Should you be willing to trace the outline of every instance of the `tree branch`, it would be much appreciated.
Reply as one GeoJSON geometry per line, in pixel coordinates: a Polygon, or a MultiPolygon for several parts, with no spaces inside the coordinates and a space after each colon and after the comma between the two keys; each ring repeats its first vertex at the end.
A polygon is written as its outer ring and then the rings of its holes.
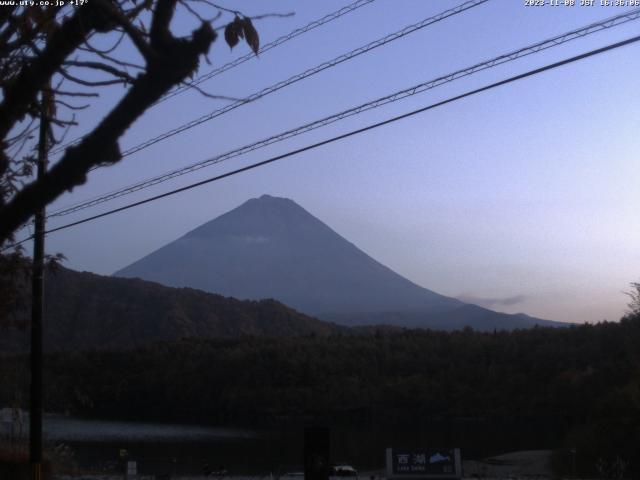
{"type": "Polygon", "coordinates": [[[77,105],[73,105],[58,99],[55,99],[55,103],[60,105],[70,110],[76,111],[80,110],[84,110],[90,106],[90,104],[77,105]]]}
{"type": "Polygon", "coordinates": [[[64,65],[67,65],[84,68],[95,69],[103,71],[123,80],[128,83],[133,83],[134,78],[130,76],[127,72],[118,69],[110,65],[101,62],[87,61],[66,61],[64,65]]]}
{"type": "Polygon", "coordinates": [[[163,6],[154,12],[162,18],[154,19],[156,35],[164,38],[164,45],[156,57],[151,59],[146,72],[137,77],[128,91],[118,104],[101,122],[98,126],[77,145],[68,148],[60,161],[53,166],[41,179],[26,186],[10,200],[8,204],[0,209],[0,244],[8,239],[17,228],[28,220],[35,209],[46,205],[54,200],[64,192],[84,183],[90,169],[98,165],[114,163],[122,159],[117,141],[131,125],[137,119],[155,102],[170,89],[192,74],[197,68],[201,54],[205,56],[217,35],[208,24],[204,24],[193,33],[190,40],[173,38],[168,28],[171,19],[173,0],[159,0],[163,6]]]}
{"type": "Polygon", "coordinates": [[[73,97],[99,97],[99,94],[94,92],[75,92],[65,91],[57,89],[52,89],[52,92],[56,95],[68,96],[73,97]]]}
{"type": "Polygon", "coordinates": [[[85,86],[90,87],[108,86],[118,84],[122,84],[131,83],[127,80],[122,79],[102,80],[84,80],[72,75],[63,68],[60,68],[58,72],[61,76],[74,83],[85,86]]]}
{"type": "Polygon", "coordinates": [[[47,43],[40,57],[24,67],[12,83],[5,88],[4,97],[0,105],[0,139],[5,138],[16,122],[21,120],[26,113],[28,108],[36,99],[38,92],[60,67],[64,61],[86,38],[87,30],[106,28],[106,21],[102,13],[97,5],[100,0],[96,0],[78,9],[75,14],[54,31],[47,43]]]}
{"type": "Polygon", "coordinates": [[[147,63],[153,60],[155,54],[139,30],[133,26],[129,19],[120,11],[108,2],[108,0],[93,0],[104,8],[115,22],[125,31],[142,56],[144,57],[147,63]]]}
{"type": "Polygon", "coordinates": [[[173,37],[171,34],[169,27],[177,0],[158,0],[155,13],[152,20],[150,32],[150,38],[151,46],[155,51],[159,51],[172,41],[173,37]]]}

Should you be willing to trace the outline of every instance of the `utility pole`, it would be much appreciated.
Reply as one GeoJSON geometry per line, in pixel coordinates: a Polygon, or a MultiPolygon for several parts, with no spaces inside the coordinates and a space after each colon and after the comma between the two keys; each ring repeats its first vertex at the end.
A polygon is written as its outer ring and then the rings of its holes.
{"type": "MultiPolygon", "coordinates": [[[[44,205],[35,212],[32,276],[31,347],[30,356],[31,383],[30,388],[30,454],[31,480],[42,480],[42,432],[43,398],[42,352],[43,346],[43,330],[42,323],[43,319],[44,281],[44,250],[45,210],[44,205]]],[[[48,84],[42,91],[41,98],[39,137],[37,163],[37,180],[40,181],[43,177],[47,168],[48,156],[48,144],[50,105],[52,93],[48,84]]]]}

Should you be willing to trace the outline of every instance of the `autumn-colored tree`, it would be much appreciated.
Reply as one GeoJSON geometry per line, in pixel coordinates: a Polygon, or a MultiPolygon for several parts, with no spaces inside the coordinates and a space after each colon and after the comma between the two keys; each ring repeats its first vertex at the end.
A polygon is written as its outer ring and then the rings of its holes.
{"type": "Polygon", "coordinates": [[[259,46],[258,35],[250,19],[237,12],[204,0],[73,0],[60,5],[36,6],[4,6],[0,11],[0,85],[2,92],[0,103],[0,245],[11,239],[14,232],[28,221],[37,209],[51,202],[64,192],[84,183],[90,170],[95,167],[114,164],[122,158],[117,140],[143,113],[166,93],[192,76],[218,36],[213,23],[226,21],[225,40],[231,48],[243,38],[257,54],[259,46]],[[50,121],[49,144],[55,144],[63,134],[75,125],[74,112],[99,95],[101,88],[118,83],[126,87],[123,95],[100,122],[78,142],[68,147],[42,178],[36,181],[32,176],[33,156],[28,153],[43,110],[50,121]],[[178,8],[190,15],[195,27],[189,36],[179,37],[172,32],[172,21],[178,8]],[[130,44],[139,58],[139,63],[126,60],[119,53],[130,44]],[[43,107],[41,97],[50,99],[43,107]],[[109,40],[113,46],[102,47],[109,40]],[[52,95],[40,95],[44,90],[52,95]]]}

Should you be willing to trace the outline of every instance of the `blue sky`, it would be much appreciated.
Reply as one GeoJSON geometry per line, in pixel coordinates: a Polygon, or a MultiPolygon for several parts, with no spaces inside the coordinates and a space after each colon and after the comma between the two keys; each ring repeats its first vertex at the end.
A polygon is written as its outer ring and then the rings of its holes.
{"type": "MultiPolygon", "coordinates": [[[[313,151],[173,197],[51,235],[47,240],[49,252],[64,251],[71,268],[109,274],[250,198],[266,194],[290,197],[367,253],[418,284],[443,294],[468,299],[502,311],[573,322],[616,320],[624,313],[629,283],[640,279],[640,170],[637,162],[640,124],[640,46],[635,45],[514,83],[313,151]]],[[[57,201],[52,210],[237,147],[395,91],[627,10],[623,7],[552,7],[526,7],[524,0],[493,0],[483,5],[408,36],[124,159],[120,164],[92,172],[88,183],[57,201]]],[[[379,0],[231,70],[202,86],[210,92],[240,98],[426,17],[461,3],[447,0],[379,0]]],[[[441,100],[464,91],[637,34],[640,20],[493,69],[158,186],[107,205],[52,221],[51,227],[186,184],[441,100]]],[[[122,139],[123,149],[226,104],[191,91],[150,110],[122,139]]],[[[236,1],[232,6],[250,15],[272,12],[296,12],[291,18],[267,18],[256,23],[263,44],[347,4],[347,0],[314,2],[278,1],[236,1]]],[[[107,90],[98,103],[81,117],[81,130],[92,126],[123,91],[118,87],[107,90]]],[[[231,50],[219,39],[209,55],[214,66],[202,65],[202,74],[248,51],[245,43],[231,50]]],[[[192,27],[191,19],[178,17],[176,27],[184,31],[192,27]]]]}

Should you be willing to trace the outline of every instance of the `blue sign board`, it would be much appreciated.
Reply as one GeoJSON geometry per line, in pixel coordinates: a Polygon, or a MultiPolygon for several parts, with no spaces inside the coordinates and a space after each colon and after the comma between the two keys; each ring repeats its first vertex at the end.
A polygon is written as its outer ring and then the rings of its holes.
{"type": "Polygon", "coordinates": [[[400,449],[388,448],[386,454],[387,478],[400,478],[404,477],[415,478],[460,478],[462,475],[460,449],[446,448],[439,449],[435,448],[419,449],[400,449]]]}

